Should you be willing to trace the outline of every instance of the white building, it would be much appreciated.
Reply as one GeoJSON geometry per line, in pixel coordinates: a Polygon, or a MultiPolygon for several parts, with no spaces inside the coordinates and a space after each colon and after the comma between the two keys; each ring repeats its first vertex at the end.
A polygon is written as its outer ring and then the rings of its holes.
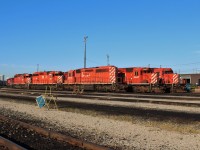
{"type": "Polygon", "coordinates": [[[0,75],[0,81],[5,81],[5,75],[0,75]]]}

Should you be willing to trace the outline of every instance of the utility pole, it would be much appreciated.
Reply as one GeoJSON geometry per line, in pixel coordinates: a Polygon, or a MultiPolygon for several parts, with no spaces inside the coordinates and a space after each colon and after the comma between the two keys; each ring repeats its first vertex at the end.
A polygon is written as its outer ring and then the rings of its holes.
{"type": "Polygon", "coordinates": [[[86,68],[86,44],[88,36],[85,36],[84,39],[85,46],[84,55],[84,68],[86,68]]]}
{"type": "Polygon", "coordinates": [[[107,53],[107,65],[109,66],[110,65],[109,62],[109,55],[107,53]]]}
{"type": "Polygon", "coordinates": [[[37,73],[39,70],[39,64],[37,64],[37,73]]]}

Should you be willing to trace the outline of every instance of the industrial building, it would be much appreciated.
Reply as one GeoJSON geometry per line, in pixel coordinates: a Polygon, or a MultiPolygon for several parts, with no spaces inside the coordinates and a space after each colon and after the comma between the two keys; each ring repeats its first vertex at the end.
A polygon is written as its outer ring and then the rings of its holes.
{"type": "Polygon", "coordinates": [[[200,74],[180,74],[180,79],[182,83],[187,83],[195,85],[200,85],[200,74]]]}
{"type": "Polygon", "coordinates": [[[2,86],[6,85],[5,76],[6,75],[0,75],[0,86],[2,86]]]}

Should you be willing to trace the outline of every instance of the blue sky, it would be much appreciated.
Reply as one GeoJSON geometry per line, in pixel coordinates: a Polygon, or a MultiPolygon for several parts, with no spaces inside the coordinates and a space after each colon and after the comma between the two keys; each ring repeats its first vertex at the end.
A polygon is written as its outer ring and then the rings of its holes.
{"type": "Polygon", "coordinates": [[[107,53],[110,57],[110,64],[120,67],[143,66],[160,67],[171,67],[175,72],[186,73],[191,73],[200,71],[200,1],[196,0],[102,0],[8,0],[0,0],[0,73],[10,77],[17,73],[31,73],[37,71],[37,63],[40,71],[49,70],[57,70],[66,71],[72,69],[83,68],[84,48],[83,36],[88,36],[87,47],[87,67],[107,65],[107,53]]]}

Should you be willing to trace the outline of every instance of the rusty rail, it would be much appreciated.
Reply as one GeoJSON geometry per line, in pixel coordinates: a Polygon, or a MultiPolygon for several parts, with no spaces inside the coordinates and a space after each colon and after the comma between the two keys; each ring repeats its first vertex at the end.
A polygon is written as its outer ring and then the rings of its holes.
{"type": "MultiPolygon", "coordinates": [[[[79,139],[76,139],[72,137],[68,136],[52,131],[47,130],[36,126],[25,123],[20,121],[5,117],[5,116],[0,115],[0,120],[9,121],[11,121],[25,128],[30,129],[31,129],[36,132],[45,136],[47,136],[47,137],[56,139],[60,141],[66,142],[72,145],[77,146],[81,148],[83,148],[87,150],[111,150],[111,149],[106,147],[94,144],[89,142],[83,141],[79,139]]],[[[16,150],[18,150],[17,148],[16,150]]]]}
{"type": "Polygon", "coordinates": [[[0,145],[2,145],[9,149],[10,150],[26,150],[26,149],[11,141],[0,136],[0,145]]]}

